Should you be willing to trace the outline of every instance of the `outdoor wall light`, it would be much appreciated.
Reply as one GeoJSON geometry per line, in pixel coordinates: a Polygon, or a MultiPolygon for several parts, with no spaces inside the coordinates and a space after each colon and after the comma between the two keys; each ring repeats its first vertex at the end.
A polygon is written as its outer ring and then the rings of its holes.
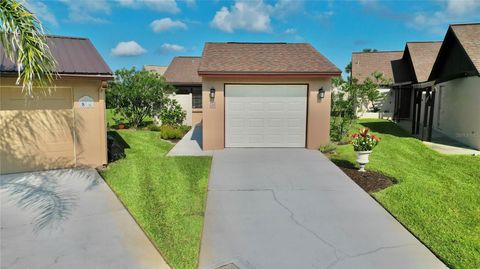
{"type": "Polygon", "coordinates": [[[213,99],[215,98],[215,88],[212,87],[210,90],[210,98],[213,99]]]}
{"type": "Polygon", "coordinates": [[[322,86],[318,91],[318,96],[321,100],[322,99],[325,97],[325,92],[322,86]]]}

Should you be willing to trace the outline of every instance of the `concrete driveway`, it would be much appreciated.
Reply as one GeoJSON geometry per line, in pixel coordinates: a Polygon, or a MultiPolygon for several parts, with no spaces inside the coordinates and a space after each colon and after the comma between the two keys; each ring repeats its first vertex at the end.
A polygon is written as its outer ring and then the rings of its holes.
{"type": "Polygon", "coordinates": [[[42,172],[0,175],[1,212],[1,227],[0,260],[1,268],[106,268],[168,268],[161,256],[96,171],[91,169],[59,170],[42,172]]]}
{"type": "MultiPolygon", "coordinates": [[[[367,268],[371,269],[378,268],[426,268],[446,268],[434,255],[368,195],[319,152],[302,149],[227,149],[215,152],[210,179],[205,222],[201,247],[199,268],[215,268],[232,263],[239,268],[367,268]]],[[[224,268],[236,268],[232,266],[224,268]]]]}

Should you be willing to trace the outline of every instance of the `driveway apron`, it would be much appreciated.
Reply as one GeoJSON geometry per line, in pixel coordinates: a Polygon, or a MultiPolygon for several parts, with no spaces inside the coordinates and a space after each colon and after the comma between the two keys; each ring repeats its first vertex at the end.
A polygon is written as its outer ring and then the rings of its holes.
{"type": "Polygon", "coordinates": [[[1,268],[13,269],[18,268],[133,268],[137,269],[169,268],[161,256],[100,176],[94,169],[68,169],[29,173],[0,175],[1,215],[1,237],[0,260],[1,268]]]}
{"type": "Polygon", "coordinates": [[[217,268],[231,263],[239,268],[373,268],[426,268],[446,268],[431,252],[399,223],[382,207],[318,151],[302,149],[227,149],[214,152],[200,256],[199,268],[217,268]]]}

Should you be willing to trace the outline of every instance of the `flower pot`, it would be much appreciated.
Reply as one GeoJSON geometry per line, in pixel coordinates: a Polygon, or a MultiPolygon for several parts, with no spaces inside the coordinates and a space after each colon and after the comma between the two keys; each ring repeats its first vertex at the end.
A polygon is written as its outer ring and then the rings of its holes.
{"type": "Polygon", "coordinates": [[[359,171],[361,172],[365,172],[365,166],[369,161],[369,155],[370,155],[372,151],[356,151],[357,157],[357,159],[356,160],[360,167],[359,171]]]}

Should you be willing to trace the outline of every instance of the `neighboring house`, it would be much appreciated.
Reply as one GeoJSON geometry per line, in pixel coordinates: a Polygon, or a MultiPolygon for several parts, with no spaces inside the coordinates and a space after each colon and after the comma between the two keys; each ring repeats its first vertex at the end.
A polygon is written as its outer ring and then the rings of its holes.
{"type": "Polygon", "coordinates": [[[46,39],[58,64],[57,70],[59,77],[55,82],[55,87],[51,87],[51,93],[45,95],[37,88],[35,98],[29,98],[23,95],[21,86],[16,85],[17,71],[17,66],[8,59],[0,45],[0,74],[1,78],[0,93],[0,173],[7,173],[82,166],[97,167],[107,163],[106,127],[105,120],[105,81],[113,79],[112,72],[89,40],[85,38],[50,36],[46,39]]]}
{"type": "Polygon", "coordinates": [[[203,144],[204,150],[222,149],[226,147],[305,147],[317,150],[321,145],[329,142],[330,120],[330,106],[331,78],[340,76],[341,72],[338,68],[309,44],[301,43],[206,43],[203,52],[198,72],[202,79],[203,103],[203,144]]]}
{"type": "Polygon", "coordinates": [[[386,80],[390,82],[386,85],[379,85],[378,90],[384,95],[384,99],[375,106],[379,108],[379,111],[372,111],[372,104],[370,103],[363,104],[357,111],[357,116],[365,118],[392,118],[393,114],[395,98],[393,94],[392,87],[394,80],[394,73],[392,65],[392,61],[402,59],[403,51],[381,51],[377,52],[352,52],[352,78],[356,79],[359,83],[363,83],[368,77],[372,77],[372,73],[381,73],[386,80]]]}
{"type": "MultiPolygon", "coordinates": [[[[431,71],[441,45],[442,41],[433,41],[429,42],[407,42],[405,46],[404,53],[401,59],[392,63],[395,75],[393,88],[395,93],[394,116],[394,120],[398,121],[403,120],[407,120],[412,121],[411,131],[416,134],[420,131],[414,124],[418,118],[424,118],[423,113],[425,106],[429,106],[430,102],[431,94],[428,81],[428,77],[431,71]]],[[[422,134],[427,135],[424,131],[422,134]]]]}
{"type": "Polygon", "coordinates": [[[198,74],[198,69],[201,57],[179,56],[173,59],[168,67],[166,67],[164,73],[159,72],[164,68],[157,66],[145,66],[144,69],[153,71],[165,76],[166,81],[171,84],[176,88],[176,93],[170,97],[177,100],[187,114],[184,124],[194,126],[202,121],[202,82],[201,78],[198,74]]]}
{"type": "Polygon", "coordinates": [[[433,89],[434,94],[432,112],[429,124],[434,128],[450,137],[476,149],[480,149],[480,23],[474,23],[470,24],[458,24],[450,25],[428,79],[435,82],[433,89]]]}
{"type": "Polygon", "coordinates": [[[160,75],[164,75],[166,70],[167,70],[168,66],[164,66],[150,65],[144,65],[143,69],[149,71],[153,71],[158,74],[160,75]]]}

